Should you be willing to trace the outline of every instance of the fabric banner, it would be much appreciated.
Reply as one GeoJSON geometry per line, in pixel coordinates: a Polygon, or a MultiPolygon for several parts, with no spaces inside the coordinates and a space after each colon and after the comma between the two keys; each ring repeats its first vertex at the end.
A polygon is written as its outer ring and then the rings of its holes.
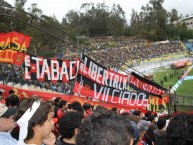
{"type": "Polygon", "coordinates": [[[119,90],[127,90],[128,83],[129,79],[129,76],[128,75],[124,75],[116,72],[112,70],[108,69],[103,66],[102,66],[93,60],[86,56],[82,54],[81,58],[81,62],[82,61],[80,65],[79,74],[80,74],[91,80],[96,83],[102,86],[111,87],[112,87],[119,90]]]}
{"type": "Polygon", "coordinates": [[[75,84],[73,91],[76,94],[83,96],[90,97],[94,99],[112,103],[117,104],[121,104],[129,106],[142,107],[147,107],[148,103],[148,97],[146,94],[142,93],[131,92],[122,90],[114,89],[116,88],[106,86],[102,86],[99,84],[90,80],[84,76],[79,74],[78,74],[76,83],[75,84]]]}
{"type": "Polygon", "coordinates": [[[16,50],[7,49],[5,50],[0,50],[0,62],[8,63],[18,65],[16,66],[21,66],[22,62],[23,62],[25,55],[25,53],[14,51],[16,50]]]}
{"type": "Polygon", "coordinates": [[[159,85],[155,83],[140,76],[133,72],[132,72],[130,77],[129,86],[134,89],[140,92],[143,92],[147,94],[160,97],[165,93],[167,89],[166,89],[159,85]]]}
{"type": "Polygon", "coordinates": [[[31,37],[29,36],[27,36],[21,33],[13,31],[14,32],[4,33],[0,33],[0,50],[4,50],[9,49],[22,52],[26,52],[26,51],[30,44],[30,41],[31,37]]]}
{"type": "Polygon", "coordinates": [[[79,66],[80,61],[78,60],[71,61],[67,60],[51,59],[47,59],[42,57],[38,57],[30,55],[26,55],[25,57],[24,64],[24,79],[31,80],[37,80],[42,82],[46,81],[50,82],[68,82],[76,78],[78,72],[79,66]]]}
{"type": "Polygon", "coordinates": [[[111,107],[116,107],[118,110],[123,109],[132,110],[130,109],[135,110],[142,109],[139,107],[135,107],[127,106],[116,104],[109,103],[103,102],[99,102],[89,100],[86,98],[82,98],[78,96],[69,95],[54,93],[50,93],[37,91],[33,91],[24,89],[17,88],[5,85],[0,84],[0,88],[4,90],[3,96],[4,98],[8,96],[9,89],[10,90],[14,90],[15,94],[19,96],[20,100],[21,98],[32,97],[34,95],[36,95],[45,100],[50,100],[54,97],[59,97],[65,100],[70,103],[77,101],[83,105],[83,104],[88,103],[94,106],[101,105],[109,109],[113,108],[111,107]]]}
{"type": "Polygon", "coordinates": [[[168,109],[167,106],[169,102],[169,96],[164,96],[161,98],[159,98],[154,96],[150,96],[148,100],[149,104],[148,106],[148,110],[153,111],[160,112],[165,110],[166,111],[168,109]]]}

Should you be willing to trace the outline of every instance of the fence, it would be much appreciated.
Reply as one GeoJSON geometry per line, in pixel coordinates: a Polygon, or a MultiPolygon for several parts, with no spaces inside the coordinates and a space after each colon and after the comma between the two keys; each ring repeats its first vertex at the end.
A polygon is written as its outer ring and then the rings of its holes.
{"type": "Polygon", "coordinates": [[[176,108],[176,111],[193,111],[193,97],[191,96],[178,96],[171,98],[172,100],[172,109],[174,112],[176,108]]]}

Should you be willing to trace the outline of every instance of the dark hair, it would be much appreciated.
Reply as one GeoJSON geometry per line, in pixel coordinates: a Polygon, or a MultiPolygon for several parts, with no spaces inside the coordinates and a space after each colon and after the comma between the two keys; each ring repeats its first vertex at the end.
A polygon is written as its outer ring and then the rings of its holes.
{"type": "Polygon", "coordinates": [[[118,110],[116,109],[118,108],[115,107],[111,108],[111,110],[112,111],[116,112],[118,110]]]}
{"type": "Polygon", "coordinates": [[[54,104],[57,105],[58,105],[61,99],[62,98],[56,97],[54,100],[54,104]]]}
{"type": "Polygon", "coordinates": [[[46,102],[41,102],[40,106],[38,108],[34,114],[31,118],[28,123],[28,132],[27,136],[25,140],[31,140],[29,139],[33,138],[34,134],[34,132],[33,128],[37,125],[38,125],[42,126],[47,119],[48,119],[48,115],[51,110],[51,106],[52,107],[50,103],[46,102]]]}
{"type": "Polygon", "coordinates": [[[146,120],[150,114],[151,116],[152,111],[147,111],[145,114],[146,120]]]}
{"type": "Polygon", "coordinates": [[[19,97],[16,95],[10,95],[12,96],[8,96],[6,99],[6,106],[10,106],[11,104],[11,108],[13,106],[17,106],[19,102],[19,97]]]}
{"type": "Polygon", "coordinates": [[[83,105],[83,108],[85,111],[89,109],[91,109],[92,106],[90,104],[86,103],[83,105]]]}
{"type": "Polygon", "coordinates": [[[62,140],[64,138],[70,139],[74,136],[75,132],[75,128],[78,128],[80,125],[81,124],[82,116],[79,112],[67,112],[59,121],[59,132],[61,135],[62,140]]]}
{"type": "Polygon", "coordinates": [[[153,115],[149,115],[147,119],[147,120],[151,122],[154,121],[155,116],[153,115]]]}
{"type": "MultiPolygon", "coordinates": [[[[32,98],[24,98],[20,99],[20,100],[18,104],[18,108],[16,113],[14,117],[15,122],[16,121],[20,118],[21,118],[21,117],[29,107],[29,106],[33,106],[32,105],[36,99],[32,98]]],[[[16,139],[17,141],[19,138],[19,126],[15,127],[11,133],[12,137],[16,139]]]]}
{"type": "MultiPolygon", "coordinates": [[[[44,124],[44,123],[48,118],[48,113],[52,111],[51,109],[53,105],[49,102],[41,102],[40,106],[38,108],[34,114],[31,118],[28,123],[28,129],[27,138],[26,136],[25,140],[31,140],[29,139],[33,138],[34,134],[34,130],[33,129],[36,125],[40,125],[40,126],[44,124]]],[[[21,100],[19,105],[18,110],[15,116],[15,120],[18,120],[25,112],[28,108],[31,108],[34,102],[37,101],[35,98],[27,98],[22,100],[21,100]]]]}
{"type": "Polygon", "coordinates": [[[67,101],[65,100],[61,100],[59,103],[59,107],[61,108],[66,105],[67,101]]]}
{"type": "Polygon", "coordinates": [[[12,94],[14,94],[14,92],[15,91],[11,90],[9,91],[9,95],[12,94]]]}
{"type": "Polygon", "coordinates": [[[141,113],[139,110],[135,110],[132,114],[132,115],[139,116],[140,116],[140,112],[141,113]]]}
{"type": "Polygon", "coordinates": [[[70,108],[71,106],[71,109],[81,112],[83,112],[83,108],[79,102],[75,101],[76,102],[71,103],[70,108]]]}
{"type": "Polygon", "coordinates": [[[117,144],[124,145],[128,145],[128,142],[129,144],[131,138],[133,138],[134,131],[128,118],[117,114],[111,111],[103,109],[99,109],[101,110],[96,111],[91,115],[84,120],[79,129],[79,131],[76,138],[76,145],[119,145],[117,144]]]}
{"type": "Polygon", "coordinates": [[[182,113],[175,116],[171,119],[169,124],[167,128],[167,137],[168,145],[192,145],[193,143],[193,136],[192,138],[193,130],[193,115],[191,114],[182,113]]]}
{"type": "Polygon", "coordinates": [[[159,130],[163,129],[163,128],[166,124],[166,118],[164,117],[160,117],[159,119],[158,117],[157,126],[159,130]]]}

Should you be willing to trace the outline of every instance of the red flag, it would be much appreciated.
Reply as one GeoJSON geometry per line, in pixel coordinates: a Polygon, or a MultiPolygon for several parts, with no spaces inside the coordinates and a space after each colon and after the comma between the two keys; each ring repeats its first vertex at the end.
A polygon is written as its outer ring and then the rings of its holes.
{"type": "Polygon", "coordinates": [[[22,53],[23,52],[18,52],[14,54],[13,59],[14,60],[13,63],[14,64],[18,66],[21,66],[22,62],[23,64],[24,58],[26,54],[22,53]]]}

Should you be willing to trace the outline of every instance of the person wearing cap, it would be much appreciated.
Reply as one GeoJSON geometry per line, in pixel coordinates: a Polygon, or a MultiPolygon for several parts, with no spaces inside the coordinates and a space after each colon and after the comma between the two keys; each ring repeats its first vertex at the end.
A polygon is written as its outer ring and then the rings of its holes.
{"type": "Polygon", "coordinates": [[[14,128],[15,124],[13,118],[13,117],[15,114],[17,110],[15,109],[17,108],[9,108],[4,105],[5,104],[0,103],[0,144],[3,145],[16,145],[17,141],[18,140],[16,140],[11,136],[10,131],[14,128]]]}

